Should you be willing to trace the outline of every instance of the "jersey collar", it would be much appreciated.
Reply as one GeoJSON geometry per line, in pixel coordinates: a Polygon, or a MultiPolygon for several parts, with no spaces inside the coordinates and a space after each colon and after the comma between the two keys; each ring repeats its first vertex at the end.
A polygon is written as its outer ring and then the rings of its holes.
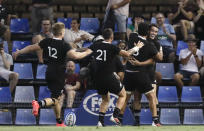
{"type": "Polygon", "coordinates": [[[60,38],[53,37],[53,39],[58,40],[63,40],[60,38]]]}

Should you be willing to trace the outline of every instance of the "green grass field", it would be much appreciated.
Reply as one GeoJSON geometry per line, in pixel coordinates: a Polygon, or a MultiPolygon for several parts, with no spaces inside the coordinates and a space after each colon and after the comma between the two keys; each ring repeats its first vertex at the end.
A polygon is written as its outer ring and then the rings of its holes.
{"type": "Polygon", "coordinates": [[[46,126],[0,126],[0,131],[69,131],[67,130],[74,131],[204,131],[204,126],[164,126],[160,127],[144,126],[137,127],[131,126],[126,126],[120,127],[110,126],[99,128],[97,129],[96,127],[92,126],[80,126],[68,127],[64,127],[46,126]]]}

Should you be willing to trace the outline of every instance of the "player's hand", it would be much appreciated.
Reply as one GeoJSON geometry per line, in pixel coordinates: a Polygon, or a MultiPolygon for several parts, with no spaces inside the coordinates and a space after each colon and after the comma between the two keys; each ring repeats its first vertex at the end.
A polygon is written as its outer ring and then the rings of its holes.
{"type": "Polygon", "coordinates": [[[132,65],[138,66],[142,65],[141,64],[139,61],[132,57],[128,60],[132,65]]]}
{"type": "Polygon", "coordinates": [[[135,42],[134,45],[135,45],[139,48],[142,48],[144,45],[144,43],[140,41],[138,41],[137,45],[135,42]]]}
{"type": "Polygon", "coordinates": [[[18,59],[17,58],[20,54],[20,50],[16,49],[18,50],[12,54],[14,60],[18,59]]]}

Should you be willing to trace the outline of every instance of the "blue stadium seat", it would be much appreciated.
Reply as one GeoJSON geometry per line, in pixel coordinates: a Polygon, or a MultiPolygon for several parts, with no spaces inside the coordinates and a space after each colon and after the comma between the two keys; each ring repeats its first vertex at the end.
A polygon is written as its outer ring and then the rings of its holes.
{"type": "Polygon", "coordinates": [[[113,40],[112,43],[113,45],[117,45],[118,44],[118,40],[113,40]]]}
{"type": "Polygon", "coordinates": [[[16,117],[15,124],[18,125],[36,125],[36,119],[34,115],[32,113],[32,109],[17,109],[16,112],[16,117]]]}
{"type": "Polygon", "coordinates": [[[77,62],[75,65],[75,73],[79,74],[80,70],[80,66],[77,62]]]}
{"type": "Polygon", "coordinates": [[[19,18],[15,19],[11,19],[10,26],[11,33],[28,33],[29,31],[29,22],[27,18],[19,18]]]}
{"type": "Polygon", "coordinates": [[[140,124],[143,125],[147,125],[152,124],[152,115],[150,109],[141,109],[140,118],[140,124]]]}
{"type": "Polygon", "coordinates": [[[179,109],[171,108],[161,108],[161,112],[160,119],[161,124],[170,125],[179,125],[181,124],[180,120],[179,109]]]}
{"type": "Polygon", "coordinates": [[[0,103],[8,103],[12,102],[11,94],[10,91],[9,87],[0,87],[0,103]]]}
{"type": "Polygon", "coordinates": [[[66,28],[70,29],[71,28],[71,24],[72,18],[57,18],[57,22],[61,22],[64,23],[66,28]]]}
{"type": "Polygon", "coordinates": [[[161,73],[162,75],[162,79],[166,80],[170,80],[174,79],[174,75],[175,73],[174,68],[174,64],[172,63],[156,63],[156,71],[161,73]]]}
{"type": "Polygon", "coordinates": [[[185,109],[184,112],[184,120],[183,124],[187,125],[191,124],[189,125],[197,125],[204,124],[203,111],[203,109],[185,109]]]}
{"type": "Polygon", "coordinates": [[[142,97],[141,102],[144,103],[148,103],[148,100],[144,94],[142,94],[142,97]]]}
{"type": "Polygon", "coordinates": [[[0,111],[0,124],[6,125],[11,124],[12,124],[12,115],[10,111],[6,112],[0,111]]]}
{"type": "Polygon", "coordinates": [[[128,17],[127,25],[132,25],[132,18],[130,17],[128,17]]]}
{"type": "Polygon", "coordinates": [[[170,103],[177,103],[178,101],[177,91],[176,86],[159,86],[158,93],[158,100],[159,102],[170,103]]]}
{"type": "Polygon", "coordinates": [[[15,93],[14,102],[21,103],[31,103],[33,99],[34,101],[35,98],[34,94],[34,90],[33,86],[17,86],[16,89],[15,93]]]}
{"type": "Polygon", "coordinates": [[[14,63],[14,72],[15,72],[19,73],[19,79],[27,79],[28,80],[33,79],[33,77],[32,64],[30,63],[14,63]]]}
{"type": "Polygon", "coordinates": [[[202,40],[200,44],[200,49],[203,53],[204,55],[204,40],[202,40]]]}
{"type": "Polygon", "coordinates": [[[42,125],[55,125],[56,123],[56,119],[55,114],[53,110],[54,109],[40,109],[40,115],[39,124],[42,125]]]}
{"type": "Polygon", "coordinates": [[[5,52],[8,53],[9,53],[8,48],[8,42],[7,41],[3,41],[4,49],[5,52]]]}
{"type": "Polygon", "coordinates": [[[99,27],[100,27],[98,18],[81,18],[80,26],[80,30],[83,30],[88,32],[91,33],[95,34],[99,32],[99,27]]]}
{"type": "Polygon", "coordinates": [[[43,64],[38,64],[37,69],[36,79],[45,79],[45,74],[47,67],[47,65],[43,64]]]}
{"type": "Polygon", "coordinates": [[[88,47],[94,43],[88,41],[86,42],[84,42],[82,46],[83,47],[85,48],[88,47]]]}
{"type": "Polygon", "coordinates": [[[177,46],[177,48],[176,55],[179,56],[181,50],[184,49],[188,48],[188,46],[186,42],[182,41],[178,41],[177,46]]]}
{"type": "Polygon", "coordinates": [[[42,100],[46,98],[50,98],[51,94],[50,91],[47,86],[40,86],[39,95],[38,100],[42,100]]]}
{"type": "Polygon", "coordinates": [[[183,86],[182,91],[181,102],[185,103],[187,102],[188,104],[188,102],[192,103],[193,102],[198,103],[202,102],[202,100],[200,88],[199,86],[183,86]]]}
{"type": "Polygon", "coordinates": [[[17,48],[19,50],[27,46],[31,45],[31,42],[29,41],[13,41],[13,43],[12,52],[16,52],[17,48]]]}

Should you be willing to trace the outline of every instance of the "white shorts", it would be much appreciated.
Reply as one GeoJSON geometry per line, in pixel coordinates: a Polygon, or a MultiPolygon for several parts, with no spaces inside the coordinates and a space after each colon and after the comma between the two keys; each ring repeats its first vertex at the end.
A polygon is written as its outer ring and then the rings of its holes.
{"type": "Polygon", "coordinates": [[[5,69],[1,67],[0,68],[0,77],[4,78],[5,80],[9,81],[9,77],[12,72],[13,74],[13,72],[5,69]]]}

